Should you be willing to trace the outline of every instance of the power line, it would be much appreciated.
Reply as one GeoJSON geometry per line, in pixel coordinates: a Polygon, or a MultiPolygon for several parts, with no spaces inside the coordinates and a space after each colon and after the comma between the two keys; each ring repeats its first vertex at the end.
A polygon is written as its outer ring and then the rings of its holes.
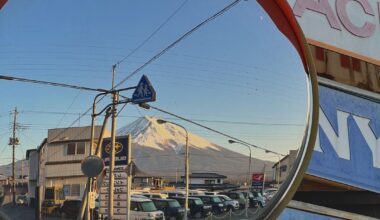
{"type": "Polygon", "coordinates": [[[76,95],[67,109],[64,113],[60,120],[56,126],[56,127],[60,127],[58,126],[60,125],[67,114],[68,112],[71,108],[80,94],[81,92],[81,91],[80,89],[76,95]]]}
{"type": "Polygon", "coordinates": [[[126,59],[132,55],[142,47],[157,33],[175,16],[182,8],[188,1],[189,0],[185,0],[162,24],[158,27],[142,42],[134,49],[127,55],[116,63],[115,66],[119,65],[120,64],[126,60],[126,59]]]}
{"type": "Polygon", "coordinates": [[[147,109],[151,108],[163,113],[173,116],[182,120],[190,123],[203,128],[205,129],[221,135],[228,138],[232,139],[256,148],[259,149],[263,150],[266,152],[271,152],[277,154],[282,155],[281,153],[275,152],[269,149],[251,144],[249,143],[227,134],[222,132],[206,126],[191,120],[178,115],[167,111],[160,108],[149,105],[145,103],[141,104],[140,105],[140,106],[147,109]]]}
{"type": "Polygon", "coordinates": [[[236,5],[242,0],[235,0],[235,1],[225,7],[224,8],[205,20],[184,34],[179,38],[175,41],[162,50],[157,54],[151,58],[141,66],[131,73],[118,83],[115,87],[119,86],[125,82],[133,76],[138,73],[147,66],[154,61],[160,57],[187,37],[209,22],[222,15],[230,9],[236,5]]]}
{"type": "Polygon", "coordinates": [[[30,79],[17,77],[10,76],[0,75],[0,80],[8,80],[24,82],[39,84],[54,86],[59,87],[63,87],[67,88],[83,90],[101,92],[105,92],[108,90],[101,89],[97,89],[86,87],[73,85],[61,83],[52,82],[39,80],[30,79]]]}

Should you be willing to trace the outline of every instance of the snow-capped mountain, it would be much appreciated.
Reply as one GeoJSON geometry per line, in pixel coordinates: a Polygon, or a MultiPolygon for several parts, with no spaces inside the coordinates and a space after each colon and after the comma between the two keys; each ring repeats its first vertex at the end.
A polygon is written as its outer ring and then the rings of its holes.
{"type": "MultiPolygon", "coordinates": [[[[183,175],[184,165],[183,153],[184,151],[186,136],[185,130],[175,125],[169,123],[159,124],[156,117],[142,117],[123,127],[118,130],[118,135],[124,135],[131,134],[132,138],[132,158],[139,168],[145,172],[154,175],[160,175],[173,178],[183,175]]],[[[188,137],[188,141],[190,160],[190,172],[210,172],[222,174],[228,176],[232,181],[245,179],[247,173],[248,157],[217,145],[201,137],[189,132],[188,137]]],[[[253,159],[251,171],[262,171],[265,163],[267,172],[271,171],[272,162],[253,159]]]]}

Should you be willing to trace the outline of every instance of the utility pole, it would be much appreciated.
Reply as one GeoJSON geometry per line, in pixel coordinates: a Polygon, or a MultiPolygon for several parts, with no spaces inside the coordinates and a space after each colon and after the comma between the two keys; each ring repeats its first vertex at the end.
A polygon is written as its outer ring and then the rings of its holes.
{"type": "Polygon", "coordinates": [[[16,206],[16,194],[15,175],[15,148],[19,143],[18,138],[16,138],[16,129],[17,123],[16,125],[18,111],[17,113],[17,107],[15,107],[13,114],[13,127],[12,125],[13,134],[9,141],[9,145],[13,146],[12,147],[12,184],[11,188],[12,194],[12,205],[15,206],[16,206]]]}
{"type": "MultiPolygon", "coordinates": [[[[112,119],[111,140],[111,146],[110,157],[109,178],[109,199],[108,218],[109,220],[113,220],[113,211],[114,191],[114,176],[115,158],[115,154],[116,134],[116,120],[117,108],[116,108],[118,100],[118,96],[117,92],[114,91],[112,94],[112,119]]],[[[115,73],[116,65],[112,65],[112,90],[114,90],[115,82],[115,73]]]]}

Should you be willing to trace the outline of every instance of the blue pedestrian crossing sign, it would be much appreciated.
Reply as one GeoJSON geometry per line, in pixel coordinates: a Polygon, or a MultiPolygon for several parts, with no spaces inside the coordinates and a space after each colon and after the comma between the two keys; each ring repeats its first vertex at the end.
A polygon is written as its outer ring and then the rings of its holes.
{"type": "Polygon", "coordinates": [[[151,102],[156,100],[156,93],[149,80],[148,80],[147,76],[143,75],[140,80],[132,96],[132,103],[137,104],[148,102],[151,102]]]}

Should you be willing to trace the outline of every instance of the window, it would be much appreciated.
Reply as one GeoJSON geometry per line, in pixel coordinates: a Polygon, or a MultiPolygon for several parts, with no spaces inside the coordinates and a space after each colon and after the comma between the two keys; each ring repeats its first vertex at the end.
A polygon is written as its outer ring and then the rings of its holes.
{"type": "Polygon", "coordinates": [[[77,154],[84,154],[85,152],[85,143],[84,142],[80,142],[78,143],[77,144],[77,154]]]}
{"type": "Polygon", "coordinates": [[[315,47],[315,51],[316,59],[321,61],[325,61],[324,49],[319,47],[315,47]]]}
{"type": "Polygon", "coordinates": [[[67,146],[67,155],[75,155],[76,149],[76,144],[74,143],[69,143],[67,146]]]}
{"type": "Polygon", "coordinates": [[[215,184],[215,180],[205,180],[205,184],[215,184]]]}
{"type": "Polygon", "coordinates": [[[80,184],[74,184],[72,185],[71,186],[71,196],[80,196],[80,184]]]}
{"type": "Polygon", "coordinates": [[[67,155],[72,155],[85,154],[85,142],[77,142],[75,143],[68,143],[67,146],[67,155]]]}
{"type": "Polygon", "coordinates": [[[287,167],[288,166],[284,165],[280,167],[280,171],[282,172],[286,172],[287,168],[287,167]]]}
{"type": "Polygon", "coordinates": [[[355,58],[352,58],[352,62],[353,70],[359,72],[361,72],[361,61],[355,58]]]}
{"type": "Polygon", "coordinates": [[[80,196],[80,184],[69,184],[67,185],[63,185],[63,193],[65,197],[70,196],[80,196]]]}
{"type": "Polygon", "coordinates": [[[348,56],[341,54],[340,57],[340,62],[341,66],[345,68],[349,68],[350,66],[350,60],[349,56],[348,56]]]}

